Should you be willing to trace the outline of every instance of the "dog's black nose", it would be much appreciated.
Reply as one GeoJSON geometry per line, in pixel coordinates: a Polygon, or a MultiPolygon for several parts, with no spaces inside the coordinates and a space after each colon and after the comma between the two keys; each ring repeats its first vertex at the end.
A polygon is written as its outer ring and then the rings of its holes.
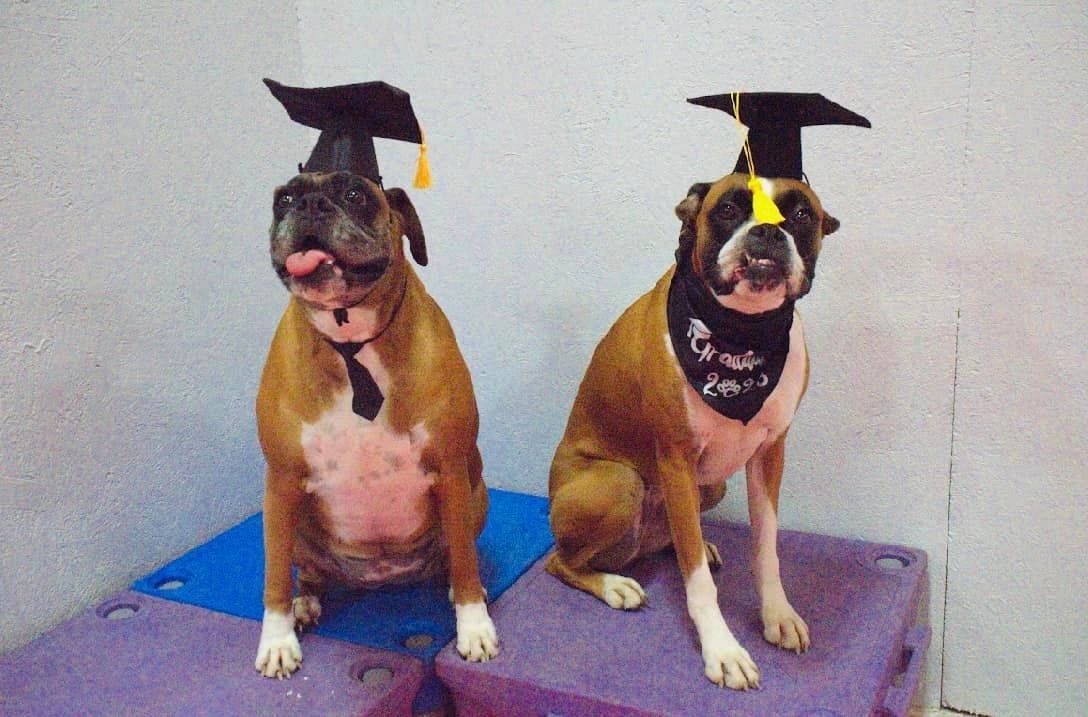
{"type": "Polygon", "coordinates": [[[748,233],[751,238],[770,242],[781,241],[785,239],[785,234],[776,225],[770,224],[761,224],[752,228],[748,233]]]}
{"type": "Polygon", "coordinates": [[[319,217],[330,214],[334,211],[335,207],[333,203],[323,194],[315,192],[303,196],[297,202],[295,206],[295,210],[304,215],[311,217],[319,217]]]}

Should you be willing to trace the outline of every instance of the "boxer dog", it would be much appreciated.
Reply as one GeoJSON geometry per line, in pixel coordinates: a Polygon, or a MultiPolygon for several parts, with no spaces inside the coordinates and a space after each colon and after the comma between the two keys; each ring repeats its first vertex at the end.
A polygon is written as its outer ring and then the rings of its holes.
{"type": "Polygon", "coordinates": [[[497,655],[498,644],[479,577],[475,543],[488,509],[477,442],[478,416],[470,376],[448,321],[405,257],[401,239],[406,236],[415,262],[427,264],[424,236],[418,215],[403,189],[383,189],[367,178],[341,171],[302,173],[275,190],[271,232],[271,264],[292,295],[271,344],[256,401],[259,438],[267,463],[264,514],[265,571],[264,614],[255,668],[267,677],[288,677],[303,661],[296,631],[319,621],[323,591],[332,583],[363,589],[448,576],[455,611],[458,652],[471,661],[485,661],[497,655]],[[294,596],[292,565],[298,568],[299,595],[294,596]]]}
{"type": "Polygon", "coordinates": [[[675,210],[682,223],[678,260],[650,290],[625,311],[598,345],[582,382],[550,470],[551,523],[557,545],[546,566],[553,575],[619,609],[637,609],[647,602],[639,583],[617,573],[639,557],[672,545],[685,582],[688,612],[697,630],[706,676],[716,684],[740,690],[759,687],[759,669],[725,623],[710,569],[722,563],[716,546],[703,541],[699,515],[722,500],[727,478],[745,466],[753,541],[753,569],[766,641],[799,653],[810,647],[809,628],[787,599],[780,576],[776,545],[778,496],[783,470],[786,433],[808,382],[808,361],[802,324],[792,304],[810,290],[822,238],[839,227],[807,184],[791,179],[760,179],[765,194],[774,200],[785,220],[780,224],[760,224],[753,219],[753,197],[744,174],[731,174],[712,184],[695,184],[675,210]]]}

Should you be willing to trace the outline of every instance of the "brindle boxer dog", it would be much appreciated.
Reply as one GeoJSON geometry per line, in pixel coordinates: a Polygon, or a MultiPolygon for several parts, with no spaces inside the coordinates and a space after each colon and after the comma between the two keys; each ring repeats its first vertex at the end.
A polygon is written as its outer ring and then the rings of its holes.
{"type": "Polygon", "coordinates": [[[415,209],[403,189],[381,189],[375,182],[345,171],[302,173],[275,191],[271,235],[271,263],[292,295],[271,345],[257,399],[259,437],[267,462],[264,520],[266,560],[263,626],[255,666],[265,677],[288,677],[303,660],[295,630],[317,622],[321,612],[320,597],[331,582],[360,589],[448,576],[456,614],[457,650],[469,660],[487,660],[497,654],[498,644],[479,577],[475,547],[488,507],[477,443],[478,417],[470,376],[446,317],[426,290],[404,254],[401,238],[407,236],[412,256],[421,266],[427,262],[424,234],[415,209]],[[298,567],[299,595],[293,598],[292,564],[298,567]]]}

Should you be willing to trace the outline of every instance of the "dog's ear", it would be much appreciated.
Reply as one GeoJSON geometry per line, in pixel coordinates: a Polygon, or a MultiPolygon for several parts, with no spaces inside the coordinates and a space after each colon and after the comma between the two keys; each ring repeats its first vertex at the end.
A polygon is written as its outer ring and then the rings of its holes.
{"type": "Polygon", "coordinates": [[[396,216],[401,234],[408,238],[411,255],[417,264],[421,266],[427,266],[428,260],[425,239],[422,226],[417,213],[406,192],[398,187],[383,190],[391,209],[396,216]]]}
{"type": "Polygon", "coordinates": [[[688,191],[688,195],[675,207],[675,213],[682,223],[679,239],[680,248],[682,252],[690,252],[694,245],[696,236],[694,221],[708,192],[713,184],[709,183],[695,183],[688,191]]]}
{"type": "Polygon", "coordinates": [[[822,232],[824,236],[830,235],[840,228],[840,221],[825,211],[823,214],[822,227],[822,232]]]}
{"type": "Polygon", "coordinates": [[[702,203],[710,189],[712,185],[711,183],[696,183],[689,189],[686,197],[676,206],[675,211],[678,218],[685,224],[692,220],[697,215],[702,203]]]}

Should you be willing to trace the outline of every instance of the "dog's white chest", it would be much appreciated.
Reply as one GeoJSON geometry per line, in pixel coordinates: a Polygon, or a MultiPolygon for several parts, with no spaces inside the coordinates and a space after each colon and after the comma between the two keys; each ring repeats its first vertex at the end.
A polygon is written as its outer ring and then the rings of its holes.
{"type": "Polygon", "coordinates": [[[804,388],[806,359],[803,328],[796,314],[790,334],[790,350],[778,384],[768,397],[759,412],[746,425],[739,421],[722,416],[705,403],[688,383],[684,382],[684,395],[688,418],[699,455],[696,478],[701,485],[721,483],[746,464],[760,446],[779,437],[790,425],[804,388]]]}
{"type": "MultiPolygon", "coordinates": [[[[333,405],[314,422],[303,426],[301,434],[302,449],[310,470],[304,487],[321,502],[332,534],[342,542],[352,545],[408,541],[418,535],[421,529],[431,522],[433,508],[430,493],[434,479],[421,468],[421,454],[427,435],[420,425],[407,434],[393,432],[385,422],[382,412],[371,422],[352,412],[352,391],[346,387],[335,399],[333,405]]],[[[388,382],[372,368],[375,379],[384,392],[388,382]]]]}

